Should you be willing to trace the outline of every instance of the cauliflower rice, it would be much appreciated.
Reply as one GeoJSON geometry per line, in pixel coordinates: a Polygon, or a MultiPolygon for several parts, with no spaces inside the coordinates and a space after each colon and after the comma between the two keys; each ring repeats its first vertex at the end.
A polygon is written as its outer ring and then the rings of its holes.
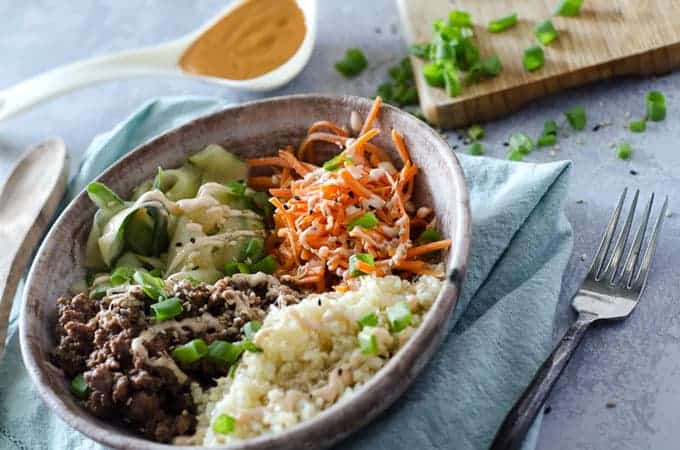
{"type": "Polygon", "coordinates": [[[412,335],[441,289],[442,281],[432,276],[423,276],[412,283],[394,276],[380,278],[366,276],[361,278],[357,288],[348,292],[311,295],[298,304],[280,308],[272,308],[253,340],[263,351],[259,353],[246,353],[232,377],[221,378],[215,387],[205,391],[197,384],[192,384],[192,393],[199,412],[197,430],[195,436],[175,438],[177,444],[218,445],[269,433],[278,433],[300,422],[310,419],[337,402],[350,396],[383,366],[412,335]],[[365,355],[360,351],[357,336],[362,329],[357,321],[371,313],[378,315],[378,325],[372,330],[378,345],[377,355],[365,355]],[[412,314],[412,325],[397,333],[390,332],[386,311],[390,307],[405,300],[412,314]],[[223,413],[236,419],[234,431],[228,434],[218,434],[212,428],[213,422],[223,413]]]}

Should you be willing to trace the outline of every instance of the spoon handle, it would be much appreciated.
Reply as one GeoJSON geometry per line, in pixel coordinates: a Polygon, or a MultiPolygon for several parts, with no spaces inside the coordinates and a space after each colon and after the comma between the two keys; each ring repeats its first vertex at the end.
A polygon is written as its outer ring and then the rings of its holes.
{"type": "Polygon", "coordinates": [[[142,48],[84,60],[61,66],[19,83],[4,90],[0,90],[0,121],[31,107],[41,102],[86,85],[127,77],[179,73],[177,62],[182,53],[191,41],[187,39],[180,39],[162,45],[142,48]]]}
{"type": "Polygon", "coordinates": [[[0,360],[3,353],[9,317],[17,286],[22,275],[33,254],[35,248],[51,221],[66,188],[68,165],[67,151],[64,143],[61,139],[55,138],[46,141],[30,149],[13,170],[0,193],[0,237],[3,247],[0,257],[0,360]]]}

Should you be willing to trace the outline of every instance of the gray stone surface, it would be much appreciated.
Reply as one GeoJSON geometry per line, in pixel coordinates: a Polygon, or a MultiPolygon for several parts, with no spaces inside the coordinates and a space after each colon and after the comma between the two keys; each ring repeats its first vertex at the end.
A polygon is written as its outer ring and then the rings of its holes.
{"type": "MultiPolygon", "coordinates": [[[[545,418],[538,445],[539,450],[609,449],[676,449],[680,447],[680,368],[680,309],[677,276],[680,222],[676,214],[668,218],[645,298],[628,321],[597,327],[589,334],[548,401],[552,411],[545,418]]],[[[590,259],[615,198],[624,186],[639,187],[645,196],[651,191],[672,195],[671,208],[678,204],[680,156],[680,73],[656,79],[620,79],[565,92],[545,99],[508,118],[488,125],[485,145],[489,156],[505,157],[504,141],[515,130],[537,135],[545,119],[554,118],[564,122],[560,112],[575,104],[586,106],[590,126],[600,121],[612,121],[612,126],[561,136],[557,153],[539,149],[528,158],[534,161],[573,160],[571,197],[567,209],[575,234],[574,254],[564,280],[563,297],[557,314],[556,337],[573,318],[568,301],[587,267],[581,256],[590,259]],[[650,124],[645,134],[632,134],[623,128],[629,112],[635,117],[644,114],[644,93],[653,88],[667,93],[668,121],[650,124]],[[628,139],[635,147],[632,162],[617,161],[610,144],[628,139]]],[[[190,31],[224,6],[224,1],[139,0],[132,2],[29,0],[0,0],[0,89],[53,66],[77,59],[159,42],[190,31]]],[[[320,1],[319,31],[312,59],[301,75],[287,86],[267,95],[307,92],[327,92],[372,95],[376,85],[385,78],[387,68],[402,56],[406,50],[399,32],[397,12],[392,1],[320,1]],[[370,69],[356,80],[343,80],[331,66],[349,46],[362,46],[371,61],[370,69]]],[[[73,154],[73,169],[92,137],[112,127],[147,99],[162,95],[192,94],[219,95],[235,103],[259,97],[185,79],[131,79],[84,89],[41,106],[12,120],[0,123],[0,181],[25,146],[56,134],[63,137],[73,154]]],[[[449,134],[450,143],[460,145],[454,133],[449,134]]]]}

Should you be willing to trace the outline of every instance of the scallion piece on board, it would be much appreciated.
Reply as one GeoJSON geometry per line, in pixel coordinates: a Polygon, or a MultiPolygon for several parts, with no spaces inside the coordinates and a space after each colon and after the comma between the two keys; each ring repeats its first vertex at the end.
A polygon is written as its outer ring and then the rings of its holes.
{"type": "Polygon", "coordinates": [[[465,11],[457,10],[452,10],[449,14],[448,21],[450,25],[457,27],[472,27],[472,22],[471,15],[465,11]]]}
{"type": "Polygon", "coordinates": [[[518,23],[518,18],[516,13],[514,13],[492,21],[488,24],[488,30],[494,33],[501,32],[513,27],[518,23]]]}
{"type": "Polygon", "coordinates": [[[583,0],[561,0],[554,12],[554,15],[569,17],[578,16],[580,12],[583,2],[583,0]]]}
{"type": "Polygon", "coordinates": [[[435,63],[429,63],[424,66],[422,70],[424,78],[429,85],[435,87],[444,87],[445,83],[444,74],[443,68],[439,64],[435,63]]]}
{"type": "Polygon", "coordinates": [[[525,69],[530,72],[540,69],[544,64],[544,53],[542,48],[538,45],[534,45],[524,50],[523,59],[523,64],[525,69]]]}
{"type": "Polygon", "coordinates": [[[534,29],[534,34],[541,44],[547,45],[557,39],[558,33],[553,24],[551,20],[546,20],[537,24],[534,29]]]}

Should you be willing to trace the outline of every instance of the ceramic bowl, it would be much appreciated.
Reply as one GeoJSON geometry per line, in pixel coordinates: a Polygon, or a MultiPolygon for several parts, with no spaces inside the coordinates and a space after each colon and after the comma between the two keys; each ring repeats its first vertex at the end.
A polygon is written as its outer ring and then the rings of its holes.
{"type": "MultiPolygon", "coordinates": [[[[369,422],[398,398],[422,369],[440,344],[446,329],[446,324],[457,302],[469,255],[471,222],[466,184],[461,166],[448,144],[428,125],[409,114],[391,106],[384,106],[375,125],[385,131],[397,129],[404,135],[413,160],[420,168],[414,193],[417,201],[433,206],[442,233],[452,240],[452,250],[445,255],[447,277],[444,287],[419,328],[403,348],[366,384],[352,398],[335,405],[309,420],[293,427],[281,434],[263,436],[225,447],[231,449],[296,449],[326,448],[369,422]]],[[[97,418],[80,406],[69,392],[68,384],[61,370],[52,364],[50,355],[55,347],[54,328],[57,298],[67,293],[72,285],[83,278],[84,246],[95,208],[83,191],[64,210],[45,239],[32,266],[25,290],[20,322],[21,349],[27,369],[47,405],[72,427],[96,441],[113,448],[161,450],[180,447],[152,442],[130,431],[97,418]]],[[[219,143],[244,158],[274,154],[279,148],[300,142],[310,124],[321,119],[330,119],[350,128],[351,111],[357,111],[364,118],[372,105],[372,100],[348,96],[301,95],[269,99],[231,107],[198,119],[159,136],[134,150],[103,173],[98,179],[123,196],[128,195],[134,187],[155,173],[158,166],[177,167],[191,154],[211,143],[219,143]]],[[[390,150],[394,159],[399,160],[387,132],[383,132],[373,141],[390,150]]]]}

